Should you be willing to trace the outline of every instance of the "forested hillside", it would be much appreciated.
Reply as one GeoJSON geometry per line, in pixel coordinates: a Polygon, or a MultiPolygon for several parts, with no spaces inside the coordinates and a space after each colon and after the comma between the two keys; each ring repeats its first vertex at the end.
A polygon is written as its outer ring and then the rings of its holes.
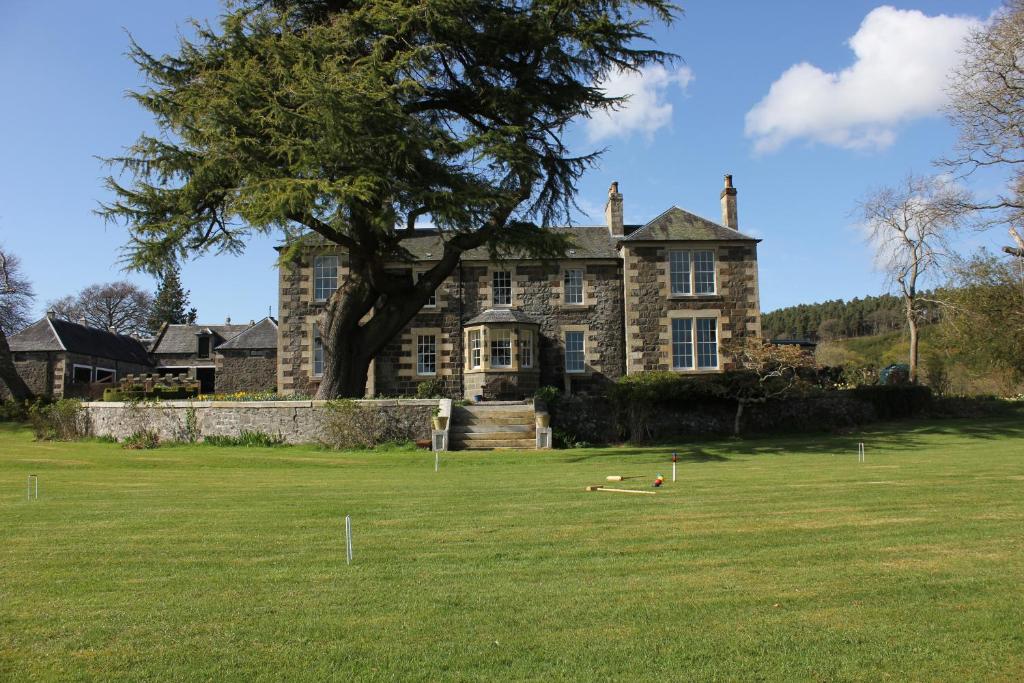
{"type": "MultiPolygon", "coordinates": [[[[811,304],[801,304],[765,313],[762,317],[763,334],[769,339],[784,338],[793,338],[823,341],[879,334],[900,330],[906,325],[901,301],[897,296],[887,295],[869,296],[845,301],[840,299],[811,304]]],[[[924,323],[935,322],[939,319],[939,307],[933,304],[928,306],[924,323]]]]}

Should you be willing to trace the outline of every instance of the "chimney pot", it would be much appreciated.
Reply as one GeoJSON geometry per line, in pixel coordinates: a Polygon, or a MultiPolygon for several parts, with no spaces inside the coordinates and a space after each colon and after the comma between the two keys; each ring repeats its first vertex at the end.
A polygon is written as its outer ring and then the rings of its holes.
{"type": "Polygon", "coordinates": [[[608,194],[608,199],[605,208],[605,212],[606,224],[612,236],[624,236],[623,205],[623,197],[619,190],[619,183],[616,181],[611,183],[608,194]]]}
{"type": "Polygon", "coordinates": [[[46,318],[50,320],[56,319],[56,312],[53,310],[48,310],[46,313],[46,318]]]}
{"type": "Polygon", "coordinates": [[[231,320],[230,316],[227,316],[225,319],[225,324],[227,325],[231,324],[231,320]]]}
{"type": "Polygon", "coordinates": [[[84,327],[88,327],[86,318],[83,316],[78,318],[77,323],[84,327]]]}
{"type": "Polygon", "coordinates": [[[738,230],[737,191],[733,185],[733,181],[731,173],[724,176],[724,188],[721,192],[720,196],[722,213],[722,225],[733,230],[738,230]]]}

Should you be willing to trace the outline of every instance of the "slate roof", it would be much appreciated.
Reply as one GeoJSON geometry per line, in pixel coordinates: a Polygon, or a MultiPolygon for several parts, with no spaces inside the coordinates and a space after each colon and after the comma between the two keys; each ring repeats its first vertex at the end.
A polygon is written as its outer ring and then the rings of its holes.
{"type": "Polygon", "coordinates": [[[155,355],[166,354],[195,354],[198,350],[197,335],[201,333],[206,334],[211,334],[214,338],[212,345],[214,349],[218,344],[230,339],[250,328],[251,324],[231,324],[213,325],[197,324],[193,325],[183,324],[168,325],[158,336],[150,351],[155,355]]]}
{"type": "Polygon", "coordinates": [[[138,340],[129,336],[121,335],[63,320],[44,318],[8,338],[12,352],[54,351],[62,351],[145,365],[151,365],[145,346],[138,340]]]}
{"type": "Polygon", "coordinates": [[[241,350],[276,349],[278,340],[278,323],[273,317],[266,317],[260,321],[216,347],[216,350],[241,350]]]}
{"type": "Polygon", "coordinates": [[[631,232],[623,240],[627,242],[644,241],[761,241],[756,238],[746,235],[674,206],[643,226],[631,232]]]}
{"type": "MultiPolygon", "coordinates": [[[[570,236],[572,243],[564,258],[571,259],[618,259],[617,246],[617,239],[611,236],[606,225],[599,226],[566,226],[549,228],[557,234],[565,233],[570,236]]],[[[404,240],[400,243],[419,261],[439,259],[443,252],[443,239],[436,231],[421,230],[422,234],[404,240]]],[[[480,247],[464,252],[463,261],[491,261],[487,247],[480,247]]],[[[326,240],[317,235],[307,235],[306,239],[310,245],[328,244],[326,240]]],[[[642,226],[627,226],[627,228],[638,228],[642,226]]],[[[510,260],[516,256],[509,256],[510,260]]]]}
{"type": "Polygon", "coordinates": [[[539,323],[524,312],[514,309],[487,309],[464,324],[467,326],[494,323],[504,323],[527,324],[538,325],[539,323]]]}

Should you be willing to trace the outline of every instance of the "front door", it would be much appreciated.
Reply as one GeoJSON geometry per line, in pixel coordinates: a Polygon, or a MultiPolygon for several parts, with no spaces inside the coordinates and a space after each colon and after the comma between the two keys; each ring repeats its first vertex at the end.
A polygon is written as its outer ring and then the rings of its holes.
{"type": "Polygon", "coordinates": [[[215,393],[215,368],[196,368],[196,378],[200,383],[200,393],[205,394],[211,394],[215,393]]]}

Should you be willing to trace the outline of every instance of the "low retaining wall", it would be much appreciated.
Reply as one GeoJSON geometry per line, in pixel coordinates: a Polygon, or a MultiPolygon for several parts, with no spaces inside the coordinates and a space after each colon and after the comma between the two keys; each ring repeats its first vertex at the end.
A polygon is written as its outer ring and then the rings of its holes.
{"type": "MultiPolygon", "coordinates": [[[[325,425],[329,419],[338,419],[326,401],[272,401],[250,402],[210,401],[166,401],[155,403],[92,402],[83,404],[89,424],[89,433],[94,436],[115,438],[120,441],[133,434],[145,430],[155,431],[163,441],[200,441],[209,436],[238,436],[244,431],[265,433],[277,437],[290,444],[325,443],[325,425]]],[[[409,440],[431,439],[431,419],[439,405],[437,399],[355,400],[361,408],[381,411],[395,431],[409,440]]]]}

